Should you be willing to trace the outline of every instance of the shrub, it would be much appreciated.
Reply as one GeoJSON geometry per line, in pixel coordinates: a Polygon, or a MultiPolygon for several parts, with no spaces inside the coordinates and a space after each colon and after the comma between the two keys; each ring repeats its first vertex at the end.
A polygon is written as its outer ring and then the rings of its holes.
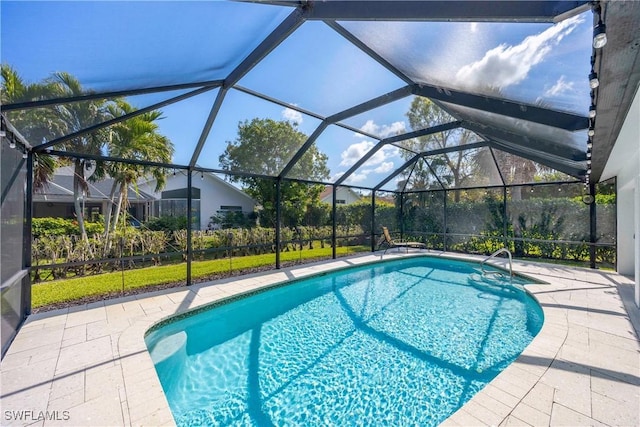
{"type": "Polygon", "coordinates": [[[174,217],[170,216],[165,216],[157,218],[153,218],[147,221],[144,225],[144,227],[150,230],[155,231],[163,231],[168,235],[175,231],[182,230],[186,230],[187,226],[187,217],[183,215],[183,216],[174,217]]]}
{"type": "Polygon", "coordinates": [[[32,232],[34,238],[54,236],[67,235],[73,234],[73,226],[70,220],[58,218],[45,217],[47,218],[32,218],[32,232]]]}
{"type": "Polygon", "coordinates": [[[218,211],[216,214],[210,217],[210,223],[222,229],[233,228],[249,228],[256,225],[256,215],[254,212],[246,213],[239,211],[218,211]]]}
{"type": "MultiPolygon", "coordinates": [[[[57,236],[75,236],[80,235],[80,230],[76,220],[60,218],[46,217],[42,218],[32,218],[32,232],[34,238],[57,236]]],[[[100,222],[91,222],[85,221],[85,230],[88,235],[99,234],[104,233],[104,225],[100,222]]]]}

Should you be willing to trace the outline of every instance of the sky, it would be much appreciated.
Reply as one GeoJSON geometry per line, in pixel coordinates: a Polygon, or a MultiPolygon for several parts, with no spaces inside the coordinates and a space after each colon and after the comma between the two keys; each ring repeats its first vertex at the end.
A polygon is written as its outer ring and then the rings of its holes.
{"type": "MultiPolygon", "coordinates": [[[[100,91],[224,79],[257,44],[291,12],[291,8],[232,2],[108,2],[1,1],[1,63],[12,65],[27,82],[37,82],[60,70],[77,76],[85,87],[100,91]]],[[[395,22],[343,22],[339,23],[416,82],[490,95],[498,92],[510,99],[586,115],[590,103],[587,76],[590,70],[591,11],[554,24],[395,22]]],[[[401,87],[405,84],[322,22],[307,22],[240,80],[238,84],[326,117],[401,87]]],[[[238,122],[256,117],[290,121],[309,136],[321,122],[312,117],[251,96],[236,90],[229,90],[197,163],[204,167],[219,168],[218,159],[228,142],[236,138],[238,122]]],[[[174,164],[188,164],[216,94],[217,90],[162,108],[165,118],[159,122],[161,131],[176,145],[174,164]]],[[[332,125],[317,140],[318,149],[328,155],[332,181],[338,178],[378,142],[355,132],[332,125]]],[[[411,130],[406,115],[412,99],[408,97],[344,121],[351,126],[382,138],[411,130]]],[[[374,186],[404,162],[397,147],[387,146],[348,179],[350,185],[374,186]]],[[[140,108],[187,91],[129,97],[129,101],[140,108]]]]}

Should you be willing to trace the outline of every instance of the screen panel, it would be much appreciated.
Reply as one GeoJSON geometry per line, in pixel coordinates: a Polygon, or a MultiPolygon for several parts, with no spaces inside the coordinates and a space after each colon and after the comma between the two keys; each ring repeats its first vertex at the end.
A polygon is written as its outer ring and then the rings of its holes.
{"type": "Polygon", "coordinates": [[[236,172],[258,174],[277,177],[321,122],[315,118],[237,90],[231,90],[225,97],[204,145],[197,162],[199,166],[236,172]]]}
{"type": "Polygon", "coordinates": [[[313,111],[326,117],[344,110],[404,86],[403,82],[324,23],[315,21],[307,21],[275,49],[239,82],[240,85],[313,111]]]}
{"type": "Polygon", "coordinates": [[[568,181],[575,181],[575,178],[540,163],[500,150],[492,149],[499,169],[506,185],[511,185],[546,182],[568,181]]]}
{"type": "Polygon", "coordinates": [[[475,149],[463,150],[424,157],[438,178],[440,183],[447,188],[466,188],[484,186],[495,186],[503,184],[500,172],[497,167],[490,150],[487,146],[475,149]]]}
{"type": "Polygon", "coordinates": [[[590,65],[592,30],[592,13],[588,11],[557,23],[469,22],[366,22],[360,21],[340,22],[344,27],[377,53],[416,82],[478,94],[501,97],[534,105],[543,105],[552,108],[586,115],[589,104],[589,86],[586,77],[589,73],[590,65]]]}
{"type": "Polygon", "coordinates": [[[52,73],[63,71],[75,76],[84,86],[95,91],[122,90],[223,79],[291,12],[291,8],[232,2],[102,2],[27,1],[3,3],[1,39],[3,62],[11,65],[26,82],[37,83],[49,78],[52,73]]]}
{"type": "Polygon", "coordinates": [[[0,210],[0,233],[2,237],[0,247],[0,272],[2,316],[1,317],[2,356],[7,351],[10,343],[17,332],[19,326],[28,313],[30,285],[28,273],[25,269],[24,257],[25,227],[26,177],[27,167],[19,144],[14,148],[10,147],[8,138],[0,137],[0,148],[2,200],[0,210]]]}

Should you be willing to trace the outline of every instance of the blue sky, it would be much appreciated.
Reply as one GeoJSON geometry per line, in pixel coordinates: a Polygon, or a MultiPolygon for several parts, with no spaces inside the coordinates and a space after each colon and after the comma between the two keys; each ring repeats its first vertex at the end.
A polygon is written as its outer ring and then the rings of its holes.
{"type": "MultiPolygon", "coordinates": [[[[229,2],[19,2],[1,1],[1,62],[12,65],[29,82],[39,81],[56,71],[66,71],[78,77],[87,88],[107,90],[222,79],[290,12],[291,8],[229,2]]],[[[416,81],[479,93],[491,93],[497,88],[507,98],[585,114],[589,105],[588,74],[590,70],[591,12],[555,24],[372,22],[341,22],[346,28],[416,81]]],[[[307,22],[240,81],[240,85],[327,116],[402,86],[405,84],[321,22],[307,22]]],[[[238,122],[256,117],[295,121],[303,133],[311,134],[320,121],[231,89],[228,94],[198,162],[202,166],[218,168],[218,157],[224,150],[226,141],[235,139],[238,122]]],[[[165,119],[160,122],[161,129],[176,145],[175,163],[188,163],[217,91],[164,108],[165,119]]],[[[329,156],[329,167],[335,179],[357,161],[376,141],[332,125],[317,141],[318,148],[329,156]]],[[[350,125],[382,137],[410,130],[405,114],[412,99],[407,98],[347,120],[350,125]]],[[[404,161],[395,147],[386,147],[348,181],[354,185],[373,186],[404,161]]],[[[141,107],[178,93],[131,97],[130,102],[141,107]]]]}

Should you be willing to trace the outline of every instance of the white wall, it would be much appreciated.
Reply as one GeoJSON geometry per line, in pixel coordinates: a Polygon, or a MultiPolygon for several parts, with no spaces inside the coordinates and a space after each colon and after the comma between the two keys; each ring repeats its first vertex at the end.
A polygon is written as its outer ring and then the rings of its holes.
{"type": "MultiPolygon", "coordinates": [[[[336,193],[336,200],[345,200],[345,204],[350,204],[358,201],[361,197],[354,191],[349,188],[345,187],[338,187],[336,193]]],[[[328,195],[320,200],[325,203],[332,204],[333,202],[333,196],[331,191],[328,195]]]]}
{"type": "Polygon", "coordinates": [[[248,196],[230,184],[211,174],[204,174],[204,180],[201,180],[199,176],[193,179],[193,186],[201,188],[201,229],[206,229],[212,215],[215,215],[221,206],[241,206],[243,212],[253,212],[256,203],[248,196]]]}
{"type": "MultiPolygon", "coordinates": [[[[223,206],[241,206],[244,212],[253,212],[255,205],[253,199],[232,185],[211,174],[206,174],[194,173],[192,179],[192,187],[200,189],[200,209],[201,215],[199,228],[202,230],[206,229],[211,217],[223,206]]],[[[177,172],[176,174],[167,176],[167,182],[165,187],[159,192],[155,192],[155,181],[143,182],[138,183],[139,189],[160,199],[162,191],[175,190],[187,187],[187,177],[185,172],[177,172]]]]}
{"type": "Polygon", "coordinates": [[[636,305],[640,306],[640,91],[636,90],[635,97],[604,170],[601,180],[605,180],[615,176],[617,180],[618,197],[617,202],[617,240],[618,250],[617,254],[618,270],[621,274],[635,276],[636,285],[635,296],[636,305]]]}

